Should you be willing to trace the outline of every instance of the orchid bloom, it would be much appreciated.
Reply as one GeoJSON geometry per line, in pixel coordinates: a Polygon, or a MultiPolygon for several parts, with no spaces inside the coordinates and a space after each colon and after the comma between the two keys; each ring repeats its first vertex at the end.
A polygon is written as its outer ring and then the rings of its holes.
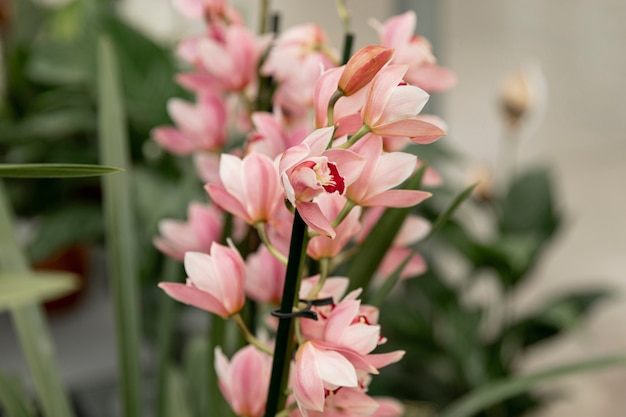
{"type": "Polygon", "coordinates": [[[247,279],[245,284],[247,296],[256,301],[277,304],[280,302],[282,296],[285,278],[286,267],[273,256],[265,246],[261,246],[255,253],[249,255],[246,260],[247,274],[247,279]]]}
{"type": "Polygon", "coordinates": [[[218,315],[223,318],[227,318],[239,312],[243,307],[245,301],[244,288],[246,270],[243,259],[236,249],[218,244],[213,242],[210,249],[210,255],[197,252],[186,252],[184,260],[184,264],[188,277],[187,284],[166,282],[162,282],[158,285],[170,296],[179,301],[218,315]]]}
{"type": "Polygon", "coordinates": [[[322,71],[336,66],[338,54],[336,50],[329,45],[326,35],[319,25],[308,24],[294,27],[284,31],[276,41],[261,69],[263,75],[271,76],[278,81],[278,86],[273,99],[274,104],[282,108],[286,115],[291,118],[298,118],[306,115],[307,109],[312,103],[315,84],[322,71]]]}
{"type": "Polygon", "coordinates": [[[218,379],[219,388],[234,412],[239,416],[254,417],[260,417],[264,414],[271,371],[272,357],[261,352],[251,345],[249,345],[236,352],[230,363],[219,347],[215,347],[215,367],[218,379]]]}
{"type": "Polygon", "coordinates": [[[432,53],[432,46],[425,37],[414,35],[417,22],[417,17],[415,11],[409,11],[403,14],[391,17],[383,24],[377,24],[381,45],[394,48],[395,52],[391,62],[395,64],[408,64],[409,68],[405,77],[406,81],[427,91],[443,91],[455,85],[457,81],[455,74],[451,71],[436,64],[436,59],[432,53]]]}
{"type": "Polygon", "coordinates": [[[222,20],[234,24],[242,24],[243,20],[237,10],[228,4],[227,0],[174,0],[173,3],[176,9],[187,18],[206,18],[209,22],[217,20],[222,20]]]}
{"type": "Polygon", "coordinates": [[[361,111],[361,117],[365,126],[375,135],[384,136],[399,136],[408,137],[416,143],[425,144],[430,143],[446,134],[439,127],[419,119],[418,115],[428,100],[429,96],[426,92],[418,87],[409,85],[403,83],[403,78],[408,68],[406,65],[390,65],[378,71],[370,86],[366,102],[361,111]]]}
{"type": "Polygon", "coordinates": [[[198,101],[195,105],[176,98],[168,100],[168,112],[173,120],[177,127],[164,126],[153,129],[152,136],[162,147],[175,154],[184,155],[200,150],[207,151],[213,151],[221,149],[226,140],[226,129],[227,111],[223,100],[215,94],[201,94],[198,101]]]}
{"type": "Polygon", "coordinates": [[[158,227],[161,237],[154,238],[153,243],[160,251],[173,258],[182,261],[184,257],[185,252],[192,251],[208,253],[213,242],[219,240],[222,232],[222,215],[215,207],[192,202],[188,207],[188,221],[184,222],[170,219],[164,219],[158,222],[158,227]]]}
{"type": "Polygon", "coordinates": [[[334,238],[336,234],[331,225],[329,219],[324,216],[319,207],[313,200],[318,195],[325,192],[343,194],[347,186],[356,180],[362,169],[365,161],[352,151],[341,149],[332,149],[326,150],[327,145],[331,142],[334,128],[323,128],[315,131],[308,136],[301,145],[295,146],[289,149],[282,155],[279,166],[286,197],[298,210],[304,221],[315,231],[324,235],[334,238]]]}
{"type": "Polygon", "coordinates": [[[269,38],[257,39],[245,26],[233,25],[224,29],[224,40],[217,40],[207,37],[200,39],[197,43],[197,59],[204,69],[218,80],[225,90],[232,92],[241,92],[256,79],[256,71],[262,52],[267,46],[269,38]]]}
{"type": "Polygon", "coordinates": [[[346,194],[348,198],[359,205],[364,206],[407,207],[415,205],[430,197],[430,193],[417,190],[394,190],[390,189],[404,182],[414,171],[418,157],[411,154],[400,152],[382,153],[382,139],[376,136],[368,135],[358,142],[351,148],[366,161],[362,173],[356,181],[348,187],[346,194]]]}
{"type": "Polygon", "coordinates": [[[324,411],[324,404],[327,393],[341,387],[358,387],[358,382],[356,370],[352,364],[342,355],[336,351],[320,348],[310,340],[300,345],[296,353],[293,390],[295,398],[302,413],[306,416],[306,410],[324,411]]]}
{"type": "Polygon", "coordinates": [[[284,199],[283,192],[277,170],[271,159],[264,155],[254,152],[241,159],[230,154],[222,154],[219,168],[221,184],[209,183],[205,187],[213,202],[225,210],[242,219],[251,225],[261,222],[267,222],[273,219],[284,199]]]}
{"type": "Polygon", "coordinates": [[[300,144],[308,134],[309,128],[308,124],[301,124],[291,127],[287,127],[279,112],[272,113],[264,112],[254,112],[251,117],[255,130],[252,134],[249,135],[246,148],[248,152],[254,151],[265,154],[271,158],[274,158],[282,153],[290,147],[300,144]]]}

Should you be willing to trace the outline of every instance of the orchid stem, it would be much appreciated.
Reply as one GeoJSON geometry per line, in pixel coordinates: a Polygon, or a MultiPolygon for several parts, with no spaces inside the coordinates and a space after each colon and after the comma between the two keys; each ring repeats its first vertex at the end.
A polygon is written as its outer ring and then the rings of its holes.
{"type": "MultiPolygon", "coordinates": [[[[337,89],[330,98],[327,111],[327,126],[333,126],[334,124],[334,107],[337,102],[340,98],[344,96],[344,92],[339,89],[337,89]]],[[[332,139],[331,142],[329,143],[332,143],[332,139]]]]}
{"type": "Polygon", "coordinates": [[[268,0],[261,0],[260,14],[259,31],[261,35],[266,33],[267,31],[267,26],[269,14],[269,5],[270,1],[268,0]]]}
{"type": "Polygon", "coordinates": [[[288,260],[276,247],[272,245],[271,241],[270,241],[265,229],[265,222],[259,222],[254,225],[257,231],[262,242],[273,256],[283,264],[287,265],[288,260]]]}
{"type": "Polygon", "coordinates": [[[271,349],[256,338],[249,329],[245,323],[243,319],[239,313],[237,313],[231,317],[235,322],[242,333],[247,342],[251,344],[260,350],[270,355],[274,354],[273,353],[272,349],[271,349]]]}
{"type": "MultiPolygon", "coordinates": [[[[287,385],[290,364],[294,348],[294,321],[289,317],[280,319],[277,331],[274,355],[265,413],[264,417],[275,417],[279,410],[283,408],[286,400],[284,393],[287,385]]],[[[283,293],[280,309],[280,313],[292,313],[294,305],[298,302],[297,296],[304,264],[306,249],[308,241],[306,232],[307,226],[297,210],[295,212],[291,238],[289,256],[283,293]]]]}
{"type": "Polygon", "coordinates": [[[314,299],[323,287],[329,272],[330,258],[325,257],[325,258],[320,259],[319,263],[320,269],[320,277],[317,283],[311,290],[307,295],[307,299],[314,299]]]}
{"type": "Polygon", "coordinates": [[[354,207],[356,204],[353,200],[348,200],[344,206],[341,211],[332,223],[332,227],[335,228],[343,221],[354,207]]]}
{"type": "Polygon", "coordinates": [[[297,409],[297,403],[295,402],[293,403],[281,411],[277,414],[276,413],[276,417],[288,417],[291,413],[297,409]]]}
{"type": "Polygon", "coordinates": [[[364,124],[355,134],[351,136],[349,140],[339,147],[344,148],[348,148],[350,147],[360,139],[367,134],[370,133],[370,128],[366,125],[364,124]]]}

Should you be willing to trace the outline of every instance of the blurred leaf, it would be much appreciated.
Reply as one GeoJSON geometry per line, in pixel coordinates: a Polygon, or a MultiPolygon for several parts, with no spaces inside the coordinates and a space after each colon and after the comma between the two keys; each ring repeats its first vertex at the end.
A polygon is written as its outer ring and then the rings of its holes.
{"type": "Polygon", "coordinates": [[[0,311],[17,308],[32,304],[38,304],[53,298],[65,295],[73,291],[77,288],[77,284],[76,277],[72,274],[65,272],[35,272],[13,273],[5,272],[0,275],[0,311]]]}
{"type": "Polygon", "coordinates": [[[9,28],[9,48],[16,44],[29,44],[39,33],[38,29],[45,20],[48,14],[47,10],[30,0],[15,0],[7,4],[12,8],[12,14],[11,19],[13,23],[19,22],[19,24],[11,24],[9,28]]]}
{"type": "Polygon", "coordinates": [[[579,373],[626,365],[626,356],[615,356],[577,362],[524,376],[515,377],[487,384],[462,397],[437,414],[438,417],[471,417],[497,403],[530,390],[544,382],[579,373]]]}
{"type": "Polygon", "coordinates": [[[187,417],[192,417],[189,403],[185,398],[187,391],[184,378],[180,370],[172,366],[168,369],[168,376],[167,380],[168,384],[168,389],[166,394],[167,398],[166,404],[167,408],[164,415],[168,416],[187,417]]]}
{"type": "Polygon", "coordinates": [[[115,310],[115,320],[118,340],[120,363],[120,385],[123,415],[127,417],[142,416],[142,403],[140,347],[141,329],[139,312],[140,306],[139,280],[135,222],[133,206],[132,181],[129,158],[125,116],[115,50],[109,37],[101,36],[98,45],[99,138],[102,163],[121,166],[127,170],[123,174],[103,177],[104,205],[106,220],[106,240],[110,269],[109,275],[112,286],[115,310]]]}
{"type": "MultiPolygon", "coordinates": [[[[84,109],[63,109],[47,112],[42,112],[22,119],[18,122],[13,124],[3,123],[0,126],[0,142],[5,142],[10,146],[22,146],[25,141],[40,141],[43,139],[64,139],[72,135],[83,133],[89,133],[94,132],[96,128],[95,115],[93,111],[84,109]]],[[[42,146],[50,147],[53,144],[47,143],[41,143],[42,146]]]]}
{"type": "Polygon", "coordinates": [[[0,164],[0,177],[27,178],[50,178],[77,177],[96,176],[119,172],[123,169],[109,166],[81,164],[0,164]]]}
{"type": "Polygon", "coordinates": [[[36,225],[36,239],[28,246],[29,258],[35,262],[41,261],[64,249],[80,243],[90,243],[103,235],[102,211],[100,207],[92,204],[79,204],[77,205],[67,205],[61,209],[38,218],[36,225]]]}
{"type": "Polygon", "coordinates": [[[0,406],[1,404],[0,411],[4,408],[10,417],[35,417],[36,415],[35,409],[19,380],[10,378],[4,375],[0,371],[0,406]]]}
{"type": "Polygon", "coordinates": [[[72,42],[62,42],[48,41],[37,46],[32,49],[32,56],[29,62],[27,70],[30,78],[37,82],[48,84],[83,84],[90,80],[91,75],[85,61],[88,56],[94,52],[87,49],[84,41],[77,40],[72,42]]]}
{"type": "MultiPolygon", "coordinates": [[[[547,301],[544,307],[521,318],[504,330],[502,334],[498,339],[498,344],[507,347],[513,345],[519,349],[523,349],[556,336],[565,331],[573,330],[597,303],[606,299],[609,294],[607,291],[596,290],[560,296],[555,299],[547,301]]],[[[512,352],[509,356],[514,356],[516,352],[512,352]]]]}
{"type": "MultiPolygon", "coordinates": [[[[11,313],[15,329],[35,387],[45,415],[51,417],[70,417],[74,415],[62,382],[55,358],[50,335],[41,309],[37,304],[29,304],[11,308],[11,313]]],[[[0,270],[4,276],[9,278],[13,275],[21,276],[31,273],[26,258],[18,245],[11,222],[10,208],[6,196],[3,184],[0,180],[0,270]]]]}
{"type": "Polygon", "coordinates": [[[531,234],[539,237],[546,238],[553,234],[558,224],[558,218],[555,210],[551,179],[547,169],[538,168],[525,173],[513,181],[502,203],[502,214],[501,229],[504,234],[531,234]]]}

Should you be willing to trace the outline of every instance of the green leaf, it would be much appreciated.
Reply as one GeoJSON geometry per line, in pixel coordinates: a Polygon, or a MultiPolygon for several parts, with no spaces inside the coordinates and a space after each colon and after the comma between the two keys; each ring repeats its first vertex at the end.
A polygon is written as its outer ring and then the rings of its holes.
{"type": "Polygon", "coordinates": [[[527,234],[531,233],[543,237],[547,237],[554,233],[558,224],[558,219],[555,206],[551,181],[549,173],[546,169],[538,168],[525,173],[513,181],[502,204],[502,214],[501,229],[503,233],[527,234]]]}
{"type": "Polygon", "coordinates": [[[0,371],[0,405],[5,409],[9,416],[14,417],[35,417],[35,409],[20,382],[16,378],[15,380],[4,375],[0,371]]]}
{"type": "Polygon", "coordinates": [[[68,294],[77,288],[77,283],[76,278],[73,274],[64,272],[40,272],[10,273],[0,273],[0,312],[4,310],[16,308],[31,304],[37,304],[50,299],[68,294]]]}
{"type": "Polygon", "coordinates": [[[168,399],[163,403],[168,406],[163,415],[167,416],[188,417],[192,417],[189,402],[185,400],[186,390],[185,383],[182,372],[177,368],[170,366],[167,373],[168,389],[165,395],[168,399]]]}
{"type": "Polygon", "coordinates": [[[0,177],[27,178],[52,178],[97,176],[107,174],[114,173],[122,171],[122,169],[110,166],[82,164],[0,164],[0,177]]]}
{"type": "Polygon", "coordinates": [[[438,417],[471,417],[491,406],[507,399],[526,392],[544,382],[579,373],[626,365],[626,356],[613,356],[573,363],[524,376],[515,377],[491,383],[477,389],[462,397],[438,413],[438,417]]]}
{"type": "Polygon", "coordinates": [[[116,327],[119,347],[121,391],[123,415],[127,417],[142,416],[142,411],[140,344],[141,339],[139,281],[137,262],[137,250],[131,175],[129,162],[127,133],[125,125],[126,121],[116,58],[113,45],[109,38],[101,36],[98,46],[99,140],[102,163],[124,167],[127,171],[121,175],[103,177],[104,204],[106,219],[106,240],[110,270],[109,276],[112,284],[116,327]]]}
{"type": "MultiPolygon", "coordinates": [[[[608,291],[597,290],[563,295],[551,300],[547,301],[543,307],[537,311],[532,312],[517,320],[504,330],[498,341],[502,346],[516,346],[520,349],[525,349],[534,344],[545,341],[560,334],[564,331],[573,330],[597,303],[605,300],[609,295],[608,291]]],[[[518,351],[510,352],[510,356],[515,356],[518,351]]]]}
{"type": "Polygon", "coordinates": [[[457,195],[451,203],[441,215],[434,222],[430,232],[424,239],[425,240],[431,237],[437,233],[450,219],[454,214],[458,208],[471,194],[477,184],[474,184],[469,186],[457,195]]]}
{"type": "MultiPolygon", "coordinates": [[[[56,363],[50,334],[41,308],[34,303],[13,308],[11,314],[19,341],[44,413],[48,417],[70,417],[74,415],[69,402],[68,396],[64,390],[58,367],[56,363]]],[[[11,216],[9,206],[6,200],[3,184],[0,180],[0,271],[4,274],[28,274],[30,270],[26,258],[17,243],[11,223],[11,216]]]]}

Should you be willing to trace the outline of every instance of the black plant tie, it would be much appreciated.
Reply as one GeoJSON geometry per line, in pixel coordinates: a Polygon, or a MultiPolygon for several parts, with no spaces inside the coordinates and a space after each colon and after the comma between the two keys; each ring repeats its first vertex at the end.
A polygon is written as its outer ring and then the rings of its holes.
{"type": "Polygon", "coordinates": [[[287,313],[280,312],[279,309],[275,309],[270,314],[281,319],[299,317],[311,319],[318,321],[318,314],[310,309],[314,306],[332,305],[334,301],[331,296],[326,298],[310,300],[301,299],[298,301],[306,303],[306,306],[302,309],[298,311],[287,313]]]}

